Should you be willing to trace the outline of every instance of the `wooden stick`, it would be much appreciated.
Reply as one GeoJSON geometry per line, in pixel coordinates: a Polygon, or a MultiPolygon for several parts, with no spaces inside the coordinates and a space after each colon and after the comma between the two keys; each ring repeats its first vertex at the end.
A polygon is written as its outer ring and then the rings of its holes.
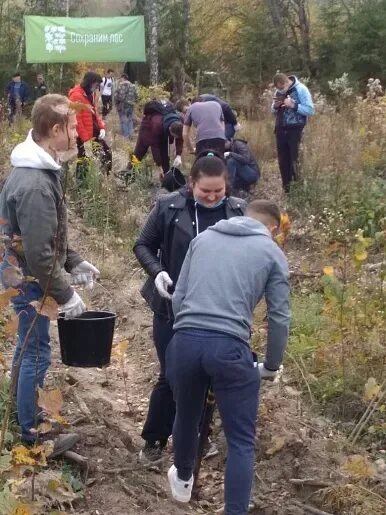
{"type": "Polygon", "coordinates": [[[112,422],[108,419],[106,417],[102,417],[105,424],[108,428],[113,430],[117,432],[121,441],[130,452],[136,452],[136,448],[130,435],[126,431],[122,429],[116,424],[112,422]]]}
{"type": "Polygon", "coordinates": [[[73,396],[78,404],[80,410],[88,419],[92,420],[92,414],[90,410],[83,399],[79,396],[75,390],[72,390],[72,392],[73,396]]]}
{"type": "Polygon", "coordinates": [[[125,492],[127,494],[130,496],[134,495],[133,494],[129,488],[127,486],[122,478],[118,475],[117,478],[122,488],[125,492]]]}
{"type": "Polygon", "coordinates": [[[100,468],[102,469],[98,469],[99,472],[109,474],[119,474],[123,472],[131,472],[135,469],[132,467],[123,467],[119,468],[107,469],[100,468]]]}
{"type": "Polygon", "coordinates": [[[68,450],[63,453],[63,456],[69,460],[74,462],[83,468],[87,468],[89,464],[88,457],[83,456],[73,451],[68,450]]]}
{"type": "Polygon", "coordinates": [[[320,480],[312,478],[306,478],[302,479],[298,478],[289,479],[289,483],[299,486],[316,486],[314,487],[324,488],[331,487],[333,484],[329,482],[324,482],[320,480]]]}

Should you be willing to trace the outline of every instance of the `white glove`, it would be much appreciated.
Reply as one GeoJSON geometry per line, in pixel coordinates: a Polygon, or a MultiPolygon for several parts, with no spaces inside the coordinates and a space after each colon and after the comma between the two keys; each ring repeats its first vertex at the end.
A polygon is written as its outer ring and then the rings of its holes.
{"type": "Polygon", "coordinates": [[[68,302],[60,306],[61,311],[65,312],[65,319],[75,318],[81,315],[85,310],[86,312],[86,307],[80,296],[75,292],[74,292],[72,296],[68,302]]]}
{"type": "Polygon", "coordinates": [[[228,151],[224,153],[224,157],[227,158],[230,156],[230,152],[228,151]]]}
{"type": "Polygon", "coordinates": [[[104,140],[106,136],[106,132],[105,129],[100,129],[99,135],[99,139],[100,139],[104,140]]]}
{"type": "Polygon", "coordinates": [[[159,272],[155,279],[155,285],[160,296],[167,299],[171,299],[172,295],[168,292],[168,286],[172,286],[173,285],[173,281],[171,279],[169,275],[166,271],[163,271],[159,272]]]}
{"type": "Polygon", "coordinates": [[[94,266],[90,263],[86,261],[83,261],[71,270],[71,285],[81,285],[86,287],[86,289],[92,289],[94,285],[94,280],[100,276],[100,271],[94,266]]]}
{"type": "Polygon", "coordinates": [[[241,124],[239,123],[237,123],[234,127],[235,132],[237,132],[241,130],[242,128],[241,124]]]}
{"type": "Polygon", "coordinates": [[[182,164],[182,160],[181,156],[177,155],[173,162],[173,166],[176,167],[180,167],[182,164]]]}
{"type": "Polygon", "coordinates": [[[283,366],[281,365],[278,370],[274,371],[268,370],[265,368],[263,363],[259,363],[258,366],[259,371],[260,379],[266,379],[264,380],[274,381],[279,379],[283,372],[283,366]]]}

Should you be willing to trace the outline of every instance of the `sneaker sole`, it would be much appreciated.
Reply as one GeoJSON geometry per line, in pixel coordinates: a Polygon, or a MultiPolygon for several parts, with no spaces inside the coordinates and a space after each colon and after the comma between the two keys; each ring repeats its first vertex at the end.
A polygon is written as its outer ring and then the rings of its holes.
{"type": "Polygon", "coordinates": [[[183,496],[175,493],[174,488],[173,490],[172,472],[173,474],[172,470],[169,469],[168,474],[167,473],[169,484],[171,489],[172,497],[177,501],[183,503],[189,503],[191,499],[191,493],[187,495],[183,496]]]}

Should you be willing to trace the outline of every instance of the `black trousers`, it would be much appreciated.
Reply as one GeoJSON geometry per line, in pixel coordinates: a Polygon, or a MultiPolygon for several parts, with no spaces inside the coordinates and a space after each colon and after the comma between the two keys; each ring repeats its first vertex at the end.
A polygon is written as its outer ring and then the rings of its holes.
{"type": "Polygon", "coordinates": [[[173,425],[176,411],[173,394],[165,376],[166,358],[166,350],[174,334],[173,329],[174,320],[170,320],[155,314],[153,318],[153,338],[160,366],[160,371],[157,383],[154,386],[150,398],[148,414],[142,432],[142,438],[148,442],[152,443],[159,441],[161,446],[166,445],[168,437],[172,434],[173,425]]]}
{"type": "Polygon", "coordinates": [[[276,131],[276,137],[278,160],[284,192],[289,192],[291,182],[296,181],[299,177],[299,163],[298,165],[299,150],[303,129],[304,128],[278,128],[276,131]]]}
{"type": "Polygon", "coordinates": [[[102,106],[103,104],[102,112],[102,116],[104,117],[111,111],[113,106],[112,103],[112,96],[110,95],[103,95],[101,96],[102,100],[102,106]]]}
{"type": "Polygon", "coordinates": [[[212,138],[214,139],[201,140],[196,143],[196,150],[195,152],[197,157],[200,153],[201,153],[208,150],[213,150],[217,152],[222,155],[224,154],[225,150],[225,140],[220,138],[212,138]]]}

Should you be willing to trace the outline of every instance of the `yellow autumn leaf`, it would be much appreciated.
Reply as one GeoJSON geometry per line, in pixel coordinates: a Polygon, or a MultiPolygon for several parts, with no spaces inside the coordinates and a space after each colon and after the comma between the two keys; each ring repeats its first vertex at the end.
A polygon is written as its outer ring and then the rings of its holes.
{"type": "Polygon", "coordinates": [[[278,245],[282,247],[284,245],[285,241],[285,235],[282,233],[280,233],[274,237],[275,241],[278,245]]]}
{"type": "Polygon", "coordinates": [[[363,249],[355,253],[355,257],[354,255],[356,261],[361,262],[366,260],[368,256],[368,254],[366,250],[363,249]]]}
{"type": "Polygon", "coordinates": [[[285,212],[281,214],[280,227],[281,232],[282,232],[286,235],[288,234],[290,230],[291,224],[288,214],[285,212]]]}
{"type": "Polygon", "coordinates": [[[43,422],[39,424],[37,429],[39,433],[44,434],[48,433],[49,432],[52,430],[52,424],[49,422],[43,422]]]}
{"type": "Polygon", "coordinates": [[[8,289],[0,293],[0,309],[3,309],[8,306],[9,303],[11,298],[16,296],[20,293],[17,289],[13,288],[8,288],[8,289]]]}
{"type": "Polygon", "coordinates": [[[35,465],[36,463],[35,459],[31,456],[30,451],[31,450],[22,445],[18,445],[14,447],[13,447],[11,451],[12,461],[14,465],[35,465]]]}
{"type": "Polygon", "coordinates": [[[24,504],[19,504],[12,513],[11,515],[32,515],[33,512],[32,512],[30,508],[27,504],[23,503],[24,504]]]}
{"type": "Polygon", "coordinates": [[[347,460],[343,466],[342,469],[347,472],[352,476],[359,478],[370,478],[374,477],[376,473],[376,469],[366,457],[361,455],[351,455],[347,460]]]}
{"type": "Polygon", "coordinates": [[[364,400],[369,401],[371,400],[379,394],[380,388],[380,387],[375,378],[371,377],[370,377],[365,384],[363,396],[364,400]]]}
{"type": "Polygon", "coordinates": [[[63,397],[61,391],[58,389],[46,390],[39,388],[38,391],[38,406],[42,408],[46,412],[50,415],[59,415],[61,409],[63,405],[63,397]]]}
{"type": "Polygon", "coordinates": [[[285,436],[273,436],[271,442],[271,446],[266,452],[267,455],[272,456],[279,452],[286,445],[287,441],[287,437],[285,436]]]}
{"type": "Polygon", "coordinates": [[[39,301],[33,301],[29,304],[35,308],[38,313],[49,318],[51,320],[56,320],[58,317],[58,305],[56,301],[51,297],[46,297],[43,302],[39,301]]]}
{"type": "Polygon", "coordinates": [[[113,347],[112,353],[115,358],[120,359],[124,356],[128,349],[129,341],[127,340],[123,340],[117,344],[113,347]]]}
{"type": "Polygon", "coordinates": [[[35,447],[31,447],[30,452],[31,455],[35,461],[37,465],[44,466],[48,465],[47,464],[46,455],[46,449],[44,445],[40,445],[35,447]]]}
{"type": "Polygon", "coordinates": [[[323,266],[323,271],[324,275],[332,277],[334,276],[334,268],[331,266],[325,266],[324,268],[323,266]]]}

